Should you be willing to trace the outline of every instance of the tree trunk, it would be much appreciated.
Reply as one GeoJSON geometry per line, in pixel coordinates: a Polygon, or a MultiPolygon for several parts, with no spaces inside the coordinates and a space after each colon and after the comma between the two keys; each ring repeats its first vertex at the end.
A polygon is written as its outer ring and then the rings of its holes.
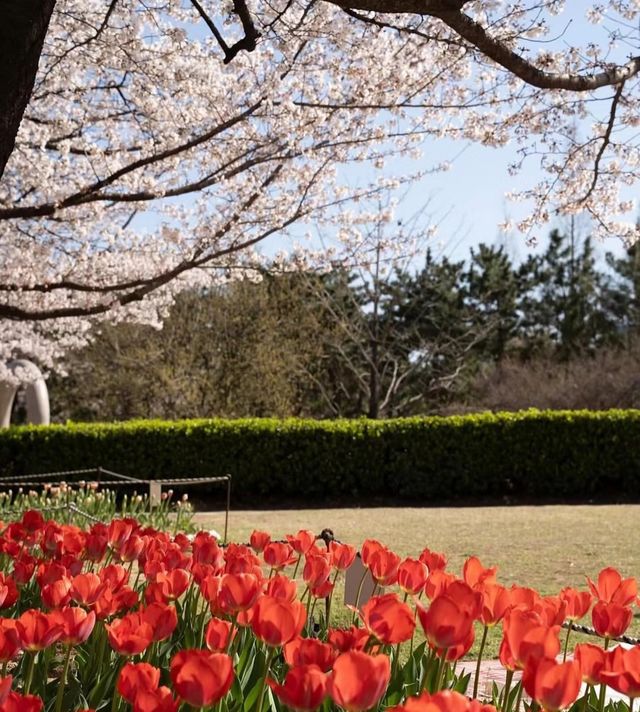
{"type": "Polygon", "coordinates": [[[32,91],[44,40],[56,0],[0,0],[0,178],[14,148],[16,135],[32,91]]]}

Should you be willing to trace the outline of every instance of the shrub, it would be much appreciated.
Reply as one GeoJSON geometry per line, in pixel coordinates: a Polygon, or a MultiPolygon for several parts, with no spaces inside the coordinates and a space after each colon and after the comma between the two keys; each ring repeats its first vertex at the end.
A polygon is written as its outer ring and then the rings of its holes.
{"type": "Polygon", "coordinates": [[[486,413],[462,416],[410,418],[381,421],[357,420],[320,421],[268,419],[165,421],[134,421],[118,424],[70,424],[45,427],[23,426],[0,431],[0,467],[4,474],[22,474],[101,466],[143,478],[232,474],[235,501],[257,504],[268,497],[274,500],[285,498],[317,505],[340,499],[405,498],[419,502],[498,500],[506,497],[531,500],[611,498],[640,499],[640,411],[530,411],[514,413],[486,413]]]}

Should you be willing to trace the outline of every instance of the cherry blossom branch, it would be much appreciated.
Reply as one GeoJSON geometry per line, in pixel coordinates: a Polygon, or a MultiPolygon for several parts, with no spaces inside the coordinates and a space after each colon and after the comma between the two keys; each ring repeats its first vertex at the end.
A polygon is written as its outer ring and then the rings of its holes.
{"type": "Polygon", "coordinates": [[[591,196],[597,184],[600,173],[600,163],[607,147],[609,146],[612,132],[614,127],[617,109],[622,93],[624,86],[624,82],[621,82],[618,86],[612,101],[608,123],[604,134],[602,137],[602,143],[598,151],[594,165],[593,176],[592,181],[586,193],[577,203],[581,204],[585,203],[591,196]]]}
{"type": "Polygon", "coordinates": [[[133,172],[177,155],[181,154],[206,142],[252,115],[262,104],[262,98],[242,112],[230,119],[217,125],[208,131],[186,142],[165,150],[150,155],[132,162],[115,171],[105,178],[99,180],[77,192],[62,201],[55,203],[50,202],[35,206],[29,206],[0,209],[0,220],[50,216],[60,209],[80,205],[87,202],[103,188],[114,183],[121,178],[133,172]]]}
{"type": "Polygon", "coordinates": [[[327,0],[347,12],[358,10],[380,13],[413,14],[437,18],[483,54],[528,84],[541,89],[560,89],[578,92],[592,91],[606,86],[617,85],[640,73],[640,57],[633,57],[625,64],[617,65],[600,72],[580,74],[576,73],[553,73],[542,70],[510,48],[503,42],[493,37],[477,22],[461,10],[467,2],[463,0],[373,0],[327,0]]]}

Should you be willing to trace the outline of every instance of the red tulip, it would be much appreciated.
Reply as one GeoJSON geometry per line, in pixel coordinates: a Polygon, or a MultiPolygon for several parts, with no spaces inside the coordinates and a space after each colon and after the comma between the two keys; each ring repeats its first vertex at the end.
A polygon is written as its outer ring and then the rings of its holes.
{"type": "Polygon", "coordinates": [[[104,589],[105,585],[97,574],[93,573],[84,573],[76,576],[72,579],[72,583],[70,591],[70,598],[77,603],[87,606],[92,606],[104,589]]]}
{"type": "Polygon", "coordinates": [[[28,652],[36,652],[42,650],[58,641],[63,632],[63,628],[53,614],[48,614],[38,610],[30,609],[21,615],[16,621],[15,625],[20,639],[21,647],[28,652]]]}
{"type": "Polygon", "coordinates": [[[174,698],[170,689],[164,686],[161,686],[155,689],[141,689],[138,693],[133,704],[133,712],[177,712],[180,702],[174,698]]]}
{"type": "Polygon", "coordinates": [[[443,554],[431,551],[426,547],[419,556],[419,560],[426,565],[430,573],[431,573],[437,570],[445,570],[447,562],[446,558],[443,554]]]}
{"type": "Polygon", "coordinates": [[[380,548],[372,553],[368,559],[367,565],[373,578],[379,586],[385,586],[392,585],[397,582],[398,570],[400,562],[400,557],[388,548],[380,548]]]}
{"type": "Polygon", "coordinates": [[[44,706],[40,697],[33,695],[25,695],[15,692],[10,692],[6,699],[0,706],[0,712],[41,712],[44,706]]]}
{"type": "Polygon", "coordinates": [[[633,603],[637,595],[637,584],[634,578],[623,579],[619,572],[611,566],[602,570],[599,575],[597,584],[587,577],[587,581],[593,595],[600,601],[617,604],[619,606],[627,606],[633,603]]]}
{"type": "Polygon", "coordinates": [[[634,699],[640,696],[640,645],[626,650],[619,645],[612,651],[608,660],[607,669],[600,672],[600,676],[601,682],[603,682],[627,697],[634,699]]]}
{"type": "Polygon", "coordinates": [[[95,624],[96,617],[94,612],[88,612],[81,608],[68,606],[53,613],[63,630],[61,635],[59,641],[66,645],[78,645],[86,641],[90,636],[95,624]]]}
{"type": "Polygon", "coordinates": [[[390,658],[384,654],[373,656],[357,651],[351,651],[341,654],[335,661],[329,683],[329,691],[332,698],[335,703],[349,712],[363,712],[377,705],[385,692],[390,678],[390,658]]]}
{"type": "Polygon", "coordinates": [[[503,665],[509,669],[523,669],[530,658],[553,658],[560,652],[560,642],[558,636],[559,626],[548,627],[541,624],[539,615],[532,611],[525,611],[518,609],[511,609],[504,618],[503,625],[504,633],[500,653],[500,659],[503,665]]]}
{"type": "Polygon", "coordinates": [[[330,670],[336,657],[336,653],[334,649],[330,644],[324,643],[315,638],[305,638],[297,637],[285,645],[283,650],[285,660],[290,667],[314,665],[326,672],[330,670]]]}
{"type": "Polygon", "coordinates": [[[606,668],[607,664],[607,654],[602,647],[592,644],[585,643],[576,645],[574,652],[574,658],[579,664],[583,681],[592,686],[602,683],[600,675],[606,668]]]}
{"type": "Polygon", "coordinates": [[[480,615],[480,620],[486,627],[491,627],[497,624],[504,616],[511,605],[511,598],[509,590],[498,584],[485,584],[482,588],[482,609],[480,615]]]}
{"type": "Polygon", "coordinates": [[[415,620],[412,611],[407,604],[400,601],[395,593],[390,593],[385,595],[371,598],[362,608],[362,619],[369,632],[385,645],[396,644],[409,640],[413,635],[415,628],[415,620]]]}
{"type": "Polygon", "coordinates": [[[485,568],[477,557],[471,555],[465,562],[463,566],[463,579],[471,588],[488,583],[496,583],[496,575],[497,567],[485,568]]]}
{"type": "Polygon", "coordinates": [[[22,648],[20,637],[16,627],[16,621],[13,619],[8,619],[0,618],[0,662],[5,663],[15,658],[22,648]]]}
{"type": "Polygon", "coordinates": [[[316,539],[315,534],[308,530],[301,530],[294,536],[287,534],[286,538],[294,551],[300,555],[305,555],[312,547],[316,539]]]}
{"type": "Polygon", "coordinates": [[[571,621],[577,621],[586,615],[590,608],[592,600],[592,595],[587,591],[579,591],[570,587],[565,587],[560,593],[560,598],[564,600],[566,604],[566,618],[571,621]]]}
{"type": "MultiPolygon", "coordinates": [[[[418,696],[407,698],[403,704],[390,708],[387,712],[475,712],[471,707],[472,702],[477,702],[476,700],[471,701],[459,693],[448,690],[444,690],[433,694],[424,692],[418,696]]],[[[479,708],[477,712],[489,712],[489,710],[495,712],[495,708],[489,705],[478,705],[479,708]]]]}
{"type": "Polygon", "coordinates": [[[291,602],[269,596],[261,596],[252,609],[253,613],[251,621],[251,626],[256,636],[268,645],[275,647],[283,645],[299,635],[306,621],[306,610],[303,604],[298,600],[291,602]]]}
{"type": "Polygon", "coordinates": [[[425,594],[429,600],[433,600],[446,592],[446,590],[456,579],[455,575],[446,572],[440,569],[437,569],[429,574],[424,589],[425,594]]]}
{"type": "Polygon", "coordinates": [[[104,625],[107,632],[109,642],[113,650],[122,655],[128,656],[137,654],[142,652],[150,645],[153,640],[153,629],[149,622],[144,620],[143,616],[139,613],[131,613],[120,619],[117,619],[111,624],[104,625]]]}
{"type": "Polygon", "coordinates": [[[161,603],[151,603],[145,608],[141,608],[140,612],[142,620],[150,625],[152,630],[152,641],[157,642],[168,638],[173,634],[178,622],[176,607],[161,603]]]}
{"type": "Polygon", "coordinates": [[[592,620],[593,626],[597,633],[603,637],[607,638],[618,637],[624,634],[631,622],[633,613],[631,609],[612,602],[610,603],[600,600],[596,604],[592,610],[592,620]]]}
{"type": "Polygon", "coordinates": [[[279,684],[268,677],[267,682],[273,691],[284,704],[294,710],[308,711],[317,709],[323,702],[327,695],[327,675],[315,665],[302,665],[293,668],[287,672],[284,683],[279,684]]]}
{"type": "Polygon", "coordinates": [[[213,652],[221,652],[226,650],[229,644],[232,626],[231,622],[218,618],[212,618],[207,627],[205,635],[205,643],[208,649],[213,652]]]}
{"type": "Polygon", "coordinates": [[[336,650],[341,653],[347,652],[353,650],[357,650],[362,651],[366,647],[370,637],[369,632],[363,628],[358,628],[353,624],[349,629],[329,629],[328,634],[328,643],[336,650]]]}
{"type": "Polygon", "coordinates": [[[350,567],[355,559],[356,553],[356,549],[351,546],[333,541],[331,541],[329,545],[329,549],[331,556],[331,565],[338,570],[343,571],[350,567]]]}
{"type": "Polygon", "coordinates": [[[248,573],[242,574],[225,574],[221,577],[219,589],[217,596],[217,602],[222,611],[229,613],[236,613],[242,610],[246,610],[254,604],[261,592],[261,582],[255,575],[248,573]]]}
{"type": "Polygon", "coordinates": [[[157,689],[160,681],[160,670],[152,665],[143,662],[141,663],[127,663],[122,669],[119,675],[117,683],[117,689],[120,695],[132,705],[140,689],[157,689]]]}
{"type": "Polygon", "coordinates": [[[15,579],[0,572],[0,609],[10,608],[15,604],[18,598],[18,591],[15,579]]]}
{"type": "Polygon", "coordinates": [[[268,533],[256,530],[251,533],[249,540],[252,548],[258,553],[262,552],[267,544],[270,543],[271,539],[270,535],[268,533]]]}
{"type": "Polygon", "coordinates": [[[434,599],[428,609],[418,603],[417,608],[418,615],[426,636],[431,646],[442,651],[466,641],[473,626],[474,619],[470,612],[462,608],[453,600],[445,594],[434,599]]]}
{"type": "Polygon", "coordinates": [[[170,674],[174,689],[182,700],[195,707],[205,707],[214,704],[227,694],[233,682],[233,667],[231,659],[228,655],[221,653],[214,653],[204,650],[182,650],[173,657],[170,664],[170,674]]]}
{"type": "Polygon", "coordinates": [[[581,682],[580,667],[576,661],[560,663],[548,658],[528,661],[523,674],[523,685],[526,692],[545,710],[552,712],[568,708],[577,698],[580,690],[581,682]]]}
{"type": "Polygon", "coordinates": [[[361,549],[361,557],[363,565],[368,568],[370,560],[373,554],[381,550],[385,549],[384,545],[379,542],[379,541],[371,539],[366,539],[363,543],[361,549]]]}
{"type": "Polygon", "coordinates": [[[400,564],[398,570],[398,584],[403,591],[412,595],[418,595],[425,586],[429,573],[425,564],[416,559],[410,558],[406,558],[400,564]]]}
{"type": "Polygon", "coordinates": [[[294,554],[293,549],[289,543],[279,542],[271,542],[265,546],[263,553],[263,557],[266,564],[273,569],[279,570],[295,562],[297,557],[294,554]]]}
{"type": "Polygon", "coordinates": [[[297,595],[297,583],[283,574],[277,574],[269,579],[266,585],[265,592],[266,595],[276,598],[280,598],[290,602],[296,599],[297,595]]]}
{"type": "Polygon", "coordinates": [[[310,588],[317,588],[327,581],[331,573],[331,565],[324,556],[314,555],[307,555],[303,571],[303,579],[310,588]]]}

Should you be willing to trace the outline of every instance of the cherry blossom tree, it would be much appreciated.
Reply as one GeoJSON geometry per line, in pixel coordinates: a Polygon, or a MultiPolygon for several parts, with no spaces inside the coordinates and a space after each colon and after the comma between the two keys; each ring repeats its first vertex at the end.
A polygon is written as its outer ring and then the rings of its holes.
{"type": "MultiPolygon", "coordinates": [[[[48,366],[71,345],[84,338],[94,318],[158,320],[178,288],[249,272],[262,260],[260,249],[270,238],[293,247],[294,260],[327,264],[358,252],[364,237],[358,224],[369,218],[365,205],[378,192],[412,177],[403,163],[394,175],[393,157],[413,155],[424,141],[446,137],[499,146],[516,140],[522,160],[537,160],[546,172],[545,179],[520,196],[531,209],[518,227],[526,232],[556,214],[588,213],[599,234],[635,239],[634,207],[624,189],[638,179],[638,94],[640,5],[634,0],[568,4],[598,26],[602,42],[574,46],[564,41],[561,0],[235,0],[227,5],[214,0],[25,0],[0,6],[0,130],[0,348],[0,361],[11,355],[30,355],[48,366]],[[295,245],[311,222],[335,226],[336,249],[317,251],[295,245]]],[[[433,170],[424,158],[418,170],[433,170]]]]}

